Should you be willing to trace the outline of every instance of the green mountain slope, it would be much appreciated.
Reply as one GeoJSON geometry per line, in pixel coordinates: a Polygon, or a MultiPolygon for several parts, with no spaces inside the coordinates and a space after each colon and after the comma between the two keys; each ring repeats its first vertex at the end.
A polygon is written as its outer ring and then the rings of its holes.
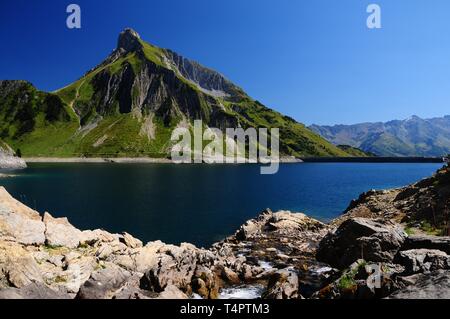
{"type": "Polygon", "coordinates": [[[338,148],[342,150],[348,154],[353,157],[373,157],[377,156],[375,154],[370,152],[366,152],[358,148],[347,145],[337,145],[338,148]]]}
{"type": "Polygon", "coordinates": [[[33,155],[48,155],[52,154],[63,155],[62,150],[67,149],[65,144],[76,131],[78,127],[78,121],[76,116],[60,98],[56,95],[38,91],[29,83],[25,81],[0,81],[0,138],[6,142],[15,150],[20,149],[22,154],[33,155]]]}
{"type": "Polygon", "coordinates": [[[251,98],[241,89],[216,72],[166,49],[162,49],[142,41],[135,31],[128,29],[120,34],[117,47],[105,61],[72,84],[53,93],[39,92],[28,83],[6,81],[5,89],[0,88],[0,101],[1,137],[15,149],[20,148],[24,156],[66,156],[111,157],[138,156],[165,157],[169,154],[171,145],[170,138],[173,129],[180,126],[190,127],[194,120],[201,119],[206,126],[223,129],[230,127],[280,128],[280,150],[283,155],[304,156],[348,156],[346,152],[336,147],[294,120],[268,108],[251,98]]]}

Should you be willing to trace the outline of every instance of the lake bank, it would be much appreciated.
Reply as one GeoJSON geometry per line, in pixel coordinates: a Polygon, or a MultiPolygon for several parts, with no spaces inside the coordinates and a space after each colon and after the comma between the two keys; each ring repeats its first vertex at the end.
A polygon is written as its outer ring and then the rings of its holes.
{"type": "MultiPolygon", "coordinates": [[[[103,163],[110,163],[133,164],[176,164],[171,159],[167,158],[134,157],[124,157],[112,158],[94,157],[90,158],[78,157],[66,157],[68,158],[60,157],[28,157],[23,159],[27,163],[96,163],[94,164],[103,163]]],[[[303,161],[299,159],[292,157],[283,157],[279,159],[279,163],[302,163],[303,161]]],[[[253,165],[259,163],[218,163],[214,165],[234,165],[249,164],[253,165]]],[[[241,159],[244,161],[246,159],[241,159]]]]}
{"type": "Polygon", "coordinates": [[[94,158],[70,157],[66,158],[56,157],[28,157],[24,159],[26,163],[96,163],[94,164],[103,163],[148,163],[169,164],[173,164],[172,160],[165,158],[149,158],[145,157],[141,158],[100,158],[102,157],[94,158]]]}
{"type": "MultiPolygon", "coordinates": [[[[279,163],[283,164],[294,163],[445,163],[444,159],[441,157],[316,157],[297,158],[293,157],[281,157],[279,163]]],[[[108,163],[139,164],[145,163],[149,164],[153,163],[162,164],[175,164],[171,159],[167,158],[135,157],[121,157],[117,158],[103,157],[94,157],[90,158],[86,157],[28,157],[22,159],[27,163],[108,163]]],[[[235,164],[223,163],[215,165],[237,165],[235,164]]]]}
{"type": "Polygon", "coordinates": [[[317,158],[311,157],[309,158],[302,158],[302,162],[313,163],[444,163],[445,161],[443,157],[319,157],[317,158]]]}

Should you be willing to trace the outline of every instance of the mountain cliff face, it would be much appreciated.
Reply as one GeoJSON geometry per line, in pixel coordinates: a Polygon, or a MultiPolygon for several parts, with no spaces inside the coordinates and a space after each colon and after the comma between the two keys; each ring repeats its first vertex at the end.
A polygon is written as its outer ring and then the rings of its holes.
{"type": "Polygon", "coordinates": [[[326,139],[337,145],[344,144],[359,148],[367,152],[372,152],[379,156],[442,156],[450,153],[450,116],[446,116],[441,118],[424,119],[414,116],[406,120],[397,120],[384,123],[365,123],[353,125],[320,126],[316,125],[308,127],[326,139]]]}
{"type": "Polygon", "coordinates": [[[4,120],[0,127],[3,138],[15,147],[20,147],[25,156],[141,156],[164,157],[169,154],[171,144],[170,137],[174,127],[191,127],[194,120],[201,119],[207,126],[220,128],[253,127],[280,128],[280,150],[283,155],[304,156],[346,156],[347,154],[294,120],[270,109],[252,99],[241,89],[218,73],[167,49],[162,49],[144,42],[134,30],[126,29],[119,36],[117,47],[102,63],[85,74],[82,78],[68,86],[51,94],[37,91],[29,83],[7,81],[0,88],[0,113],[4,120]]]}

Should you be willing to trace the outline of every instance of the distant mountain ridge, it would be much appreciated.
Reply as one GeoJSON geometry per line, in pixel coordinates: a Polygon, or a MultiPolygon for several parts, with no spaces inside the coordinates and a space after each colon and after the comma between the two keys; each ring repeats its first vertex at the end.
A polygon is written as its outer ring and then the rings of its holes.
{"type": "Polygon", "coordinates": [[[312,125],[308,127],[335,145],[349,145],[360,149],[366,152],[374,153],[378,156],[423,156],[427,157],[442,156],[450,153],[450,115],[438,118],[424,119],[417,116],[413,116],[405,120],[395,120],[384,123],[380,122],[374,123],[363,123],[352,125],[342,125],[328,126],[312,125]]]}
{"type": "Polygon", "coordinates": [[[349,154],[325,140],[302,124],[267,107],[250,97],[240,88],[216,71],[209,69],[170,50],[160,48],[143,41],[137,32],[127,28],[119,36],[116,49],[101,63],[75,82],[53,93],[41,92],[25,81],[0,81],[0,137],[15,149],[21,148],[23,156],[44,156],[67,157],[75,156],[98,157],[166,157],[170,152],[172,130],[178,127],[192,127],[193,120],[202,120],[205,126],[219,128],[280,128],[280,152],[284,155],[301,157],[316,156],[348,156],[349,154]]]}

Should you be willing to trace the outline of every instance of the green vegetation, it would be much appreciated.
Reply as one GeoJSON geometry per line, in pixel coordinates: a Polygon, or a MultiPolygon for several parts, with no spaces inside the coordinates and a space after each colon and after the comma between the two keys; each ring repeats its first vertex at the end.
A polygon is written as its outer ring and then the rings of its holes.
{"type": "Polygon", "coordinates": [[[67,278],[64,276],[59,275],[55,277],[54,282],[57,283],[63,283],[67,282],[67,278]]]}
{"type": "Polygon", "coordinates": [[[375,157],[377,156],[373,153],[369,152],[365,152],[362,150],[358,148],[353,147],[348,145],[338,145],[337,147],[348,154],[352,157],[375,157]]]}
{"type": "Polygon", "coordinates": [[[141,40],[140,42],[143,47],[143,51],[147,59],[152,62],[159,66],[164,66],[164,60],[163,58],[164,54],[164,50],[156,47],[152,45],[141,40]]]}
{"type": "Polygon", "coordinates": [[[257,128],[264,127],[269,129],[274,128],[280,128],[280,152],[284,154],[298,157],[321,156],[338,156],[345,157],[349,156],[346,152],[339,149],[316,134],[308,129],[303,125],[288,117],[266,107],[259,102],[248,99],[240,103],[230,106],[236,110],[236,114],[240,119],[245,127],[255,127],[257,128]]]}
{"type": "Polygon", "coordinates": [[[360,271],[360,270],[365,268],[367,264],[365,260],[361,260],[356,267],[349,269],[341,276],[338,282],[338,288],[341,290],[347,290],[352,288],[356,286],[356,282],[355,278],[356,276],[360,271]]]}
{"type": "Polygon", "coordinates": [[[426,234],[436,236],[442,236],[443,234],[443,230],[432,225],[430,222],[426,221],[422,221],[420,225],[420,229],[426,233],[426,234]]]}
{"type": "Polygon", "coordinates": [[[416,231],[413,227],[409,226],[406,226],[404,230],[407,235],[409,236],[414,235],[416,231]]]}

